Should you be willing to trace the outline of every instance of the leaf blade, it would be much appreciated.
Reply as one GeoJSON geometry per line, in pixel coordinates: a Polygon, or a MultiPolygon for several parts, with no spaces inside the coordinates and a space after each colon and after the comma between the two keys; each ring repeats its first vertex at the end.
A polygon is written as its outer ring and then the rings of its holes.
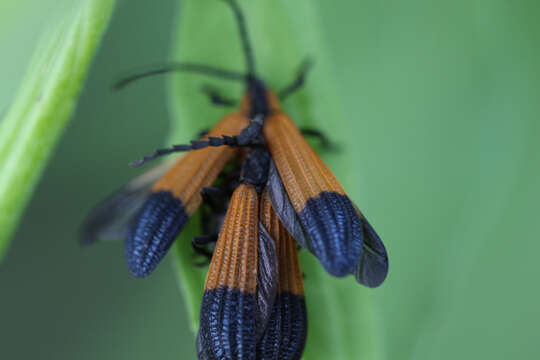
{"type": "MultiPolygon", "coordinates": [[[[279,0],[270,2],[256,2],[240,1],[240,6],[244,9],[252,42],[254,46],[258,72],[267,80],[270,88],[277,90],[293,79],[295,70],[307,54],[316,59],[316,66],[304,89],[283,104],[286,111],[296,120],[297,124],[317,127],[330,134],[332,139],[339,139],[344,151],[338,154],[325,154],[328,165],[334,170],[346,188],[360,182],[355,176],[357,172],[348,171],[349,165],[354,159],[355,140],[349,128],[351,122],[343,116],[339,99],[324,45],[318,30],[316,11],[311,1],[303,0],[294,1],[279,0]]],[[[310,254],[303,254],[302,268],[307,274],[306,285],[309,319],[308,343],[304,355],[304,359],[349,359],[353,358],[372,359],[382,358],[376,314],[372,311],[372,302],[367,289],[359,287],[352,279],[333,279],[324,272],[319,264],[310,254]],[[359,340],[355,334],[359,333],[363,337],[359,340]]],[[[224,1],[202,1],[184,0],[182,4],[176,34],[173,56],[175,60],[196,61],[233,70],[242,69],[244,65],[237,30],[231,14],[224,1]]],[[[169,105],[173,115],[172,129],[169,142],[184,143],[201,129],[214,123],[230,110],[211,107],[202,94],[196,91],[209,79],[184,74],[171,77],[169,105]]],[[[180,281],[196,291],[199,274],[186,267],[185,261],[178,260],[181,269],[180,281]]],[[[224,94],[241,96],[241,89],[238,85],[216,81],[224,94]]],[[[188,312],[192,319],[198,319],[200,300],[191,295],[188,305],[188,312]]],[[[178,241],[186,244],[189,240],[182,235],[178,241]]],[[[202,289],[203,285],[201,280],[197,288],[202,289]]],[[[191,326],[196,329],[197,325],[194,321],[191,326]]]]}
{"type": "Polygon", "coordinates": [[[54,148],[60,137],[74,109],[91,61],[114,8],[115,0],[89,0],[82,3],[78,8],[71,23],[62,23],[47,43],[38,48],[12,106],[0,124],[0,261],[7,250],[11,236],[54,148]]]}

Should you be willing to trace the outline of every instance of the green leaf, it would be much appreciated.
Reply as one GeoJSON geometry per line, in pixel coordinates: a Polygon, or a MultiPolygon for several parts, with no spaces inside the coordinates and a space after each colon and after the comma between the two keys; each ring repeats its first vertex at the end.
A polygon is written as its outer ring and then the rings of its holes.
{"type": "MultiPolygon", "coordinates": [[[[283,107],[299,125],[315,127],[330,135],[331,139],[339,141],[342,152],[322,155],[354,199],[353,185],[359,183],[358,172],[351,172],[348,165],[355,162],[356,145],[350,128],[352,121],[343,115],[328,55],[320,34],[316,10],[311,0],[276,0],[271,1],[238,1],[245,12],[250,37],[254,47],[258,73],[272,90],[280,89],[292,80],[301,61],[307,56],[313,57],[316,64],[308,79],[305,88],[284,103],[283,107]]],[[[302,254],[302,267],[307,276],[305,282],[309,319],[308,341],[304,359],[377,359],[381,357],[379,339],[378,319],[368,289],[361,287],[351,279],[334,279],[326,274],[319,263],[309,254],[302,254]]],[[[232,13],[224,1],[216,0],[183,0],[174,40],[176,45],[173,54],[175,60],[199,62],[239,71],[245,68],[238,32],[232,13]]],[[[171,78],[169,103],[174,117],[170,139],[170,143],[181,143],[193,138],[198,131],[215,123],[230,110],[211,106],[200,90],[203,84],[211,83],[229,96],[241,98],[243,89],[239,85],[189,74],[179,74],[171,78]]],[[[180,281],[187,297],[187,302],[193,328],[198,328],[197,324],[204,277],[187,259],[189,236],[183,234],[177,246],[177,254],[180,281]]]]}
{"type": "Polygon", "coordinates": [[[207,271],[207,267],[202,268],[194,266],[193,261],[195,257],[195,253],[191,244],[191,238],[200,232],[200,222],[197,217],[193,217],[183,231],[181,236],[174,244],[173,248],[175,261],[180,287],[182,291],[188,312],[191,330],[196,333],[199,327],[199,310],[203,293],[203,287],[207,271]]]}
{"type": "Polygon", "coordinates": [[[89,68],[90,64],[114,7],[115,0],[86,0],[62,23],[52,35],[44,39],[31,61],[24,80],[12,105],[0,125],[0,260],[7,249],[9,240],[32,193],[74,109],[89,68]]]}

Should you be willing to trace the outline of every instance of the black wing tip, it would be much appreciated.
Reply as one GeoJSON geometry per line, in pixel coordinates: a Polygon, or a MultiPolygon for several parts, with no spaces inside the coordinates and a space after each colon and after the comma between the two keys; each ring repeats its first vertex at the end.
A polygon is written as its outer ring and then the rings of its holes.
{"type": "Polygon", "coordinates": [[[128,266],[129,271],[132,276],[136,278],[145,278],[149,276],[153,271],[156,267],[148,268],[140,266],[128,266]]]}
{"type": "Polygon", "coordinates": [[[372,264],[369,269],[363,269],[363,267],[359,266],[355,275],[356,280],[361,284],[369,288],[376,288],[382,285],[386,279],[388,274],[388,263],[386,263],[373,266],[372,264]]]}
{"type": "Polygon", "coordinates": [[[148,256],[140,256],[141,252],[133,249],[130,247],[128,245],[129,238],[126,242],[125,253],[124,253],[126,262],[129,272],[133,277],[138,278],[144,278],[149,276],[155,269],[165,254],[160,252],[153,253],[148,256]]]}
{"type": "Polygon", "coordinates": [[[355,265],[350,263],[351,262],[339,261],[322,260],[318,257],[322,265],[329,274],[335,277],[341,278],[346,276],[350,274],[354,271],[355,265]]]}
{"type": "Polygon", "coordinates": [[[329,274],[336,277],[344,277],[353,273],[362,255],[363,235],[361,220],[357,215],[353,204],[347,196],[333,191],[325,191],[320,193],[315,197],[308,199],[303,209],[298,215],[308,237],[309,248],[315,255],[329,274]],[[339,222],[335,221],[336,218],[341,220],[339,222]]]}
{"type": "Polygon", "coordinates": [[[355,269],[355,277],[358,282],[370,288],[375,288],[380,286],[386,280],[389,269],[389,263],[387,251],[381,239],[367,220],[366,218],[362,217],[361,219],[364,235],[363,254],[360,262],[355,269]]]}
{"type": "Polygon", "coordinates": [[[148,244],[134,244],[133,241],[128,238],[125,245],[124,255],[129,272],[133,277],[140,278],[148,277],[157,267],[166,254],[170,246],[170,245],[163,250],[158,250],[150,253],[145,250],[148,244]]]}
{"type": "Polygon", "coordinates": [[[181,201],[168,191],[157,191],[150,195],[136,216],[132,221],[125,241],[124,254],[128,267],[132,275],[139,278],[147,277],[158,265],[166,254],[176,238],[180,233],[189,219],[181,201]]]}
{"type": "Polygon", "coordinates": [[[205,289],[201,303],[200,320],[200,326],[199,330],[201,338],[201,344],[209,358],[233,358],[233,357],[215,356],[220,353],[225,349],[232,354],[244,353],[244,356],[234,358],[249,359],[255,359],[256,347],[256,316],[257,302],[256,295],[231,288],[225,285],[221,285],[213,289],[205,289]],[[217,332],[219,336],[212,336],[217,332]],[[227,311],[222,311],[225,309],[230,309],[227,311]]]}
{"type": "Polygon", "coordinates": [[[269,359],[300,359],[303,353],[306,342],[308,327],[308,321],[306,305],[304,296],[285,291],[279,294],[275,302],[271,317],[263,335],[257,345],[257,354],[265,354],[260,358],[269,359]]]}

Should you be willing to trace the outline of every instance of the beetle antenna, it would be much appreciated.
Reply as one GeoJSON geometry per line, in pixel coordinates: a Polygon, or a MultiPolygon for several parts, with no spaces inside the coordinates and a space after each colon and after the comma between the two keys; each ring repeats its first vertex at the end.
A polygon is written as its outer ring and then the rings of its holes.
{"type": "Polygon", "coordinates": [[[133,167],[138,167],[157,158],[170,154],[180,152],[184,152],[201,149],[208,147],[235,146],[241,145],[238,143],[237,136],[229,136],[223,135],[220,137],[209,137],[204,140],[194,140],[189,143],[191,144],[173,145],[169,148],[158,149],[154,153],[147,155],[140,159],[132,162],[129,164],[133,167]]]}
{"type": "Polygon", "coordinates": [[[162,64],[149,66],[140,70],[132,72],[132,74],[126,76],[115,82],[113,87],[115,90],[119,90],[132,83],[140,79],[156,75],[172,72],[177,72],[196,73],[208,76],[217,77],[228,80],[237,81],[245,81],[247,75],[240,73],[202,64],[192,63],[186,63],[172,62],[162,64]]]}
{"type": "Polygon", "coordinates": [[[245,19],[245,18],[236,0],[224,0],[229,4],[231,8],[234,13],[238,27],[246,60],[247,70],[247,76],[255,76],[255,62],[251,44],[249,40],[245,19]]]}

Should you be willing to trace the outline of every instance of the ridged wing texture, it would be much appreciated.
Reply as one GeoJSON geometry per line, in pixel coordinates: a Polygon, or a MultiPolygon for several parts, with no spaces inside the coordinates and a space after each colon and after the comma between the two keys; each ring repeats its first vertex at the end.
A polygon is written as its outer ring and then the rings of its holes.
{"type": "Polygon", "coordinates": [[[185,212],[180,200],[173,197],[171,193],[167,192],[158,192],[150,195],[138,214],[133,220],[128,230],[124,248],[124,254],[129,269],[132,274],[137,277],[145,277],[151,273],[164,256],[172,244],[173,241],[182,229],[189,218],[185,212]]]}
{"type": "Polygon", "coordinates": [[[344,195],[346,195],[340,183],[305,139],[291,119],[282,112],[277,112],[267,118],[264,128],[264,133],[268,146],[294,208],[298,213],[302,211],[310,198],[317,197],[320,193],[329,191],[344,195]]]}
{"type": "Polygon", "coordinates": [[[202,346],[208,359],[255,359],[257,301],[256,297],[258,264],[258,196],[254,187],[250,185],[240,185],[233,193],[223,226],[220,233],[207,276],[201,309],[200,332],[202,346]]]}
{"type": "Polygon", "coordinates": [[[331,192],[322,192],[318,197],[309,199],[303,211],[297,215],[308,237],[309,249],[317,256],[321,263],[330,274],[336,276],[344,276],[353,272],[356,265],[361,257],[363,249],[363,235],[361,223],[350,200],[346,196],[331,192]]]}
{"type": "Polygon", "coordinates": [[[272,207],[266,189],[261,196],[260,213],[260,221],[271,236],[276,242],[278,258],[278,294],[274,303],[274,307],[262,338],[258,343],[257,352],[257,358],[264,360],[277,359],[288,360],[301,358],[305,344],[307,333],[307,315],[304,295],[303,282],[295,241],[283,226],[272,207]]]}
{"type": "MultiPolygon", "coordinates": [[[[187,214],[190,216],[196,211],[202,202],[202,198],[200,194],[201,189],[211,185],[215,180],[226,164],[235,153],[236,149],[226,146],[219,147],[209,147],[189,152],[179,159],[177,163],[154,185],[153,191],[170,191],[176,198],[181,200],[187,214]]],[[[249,120],[243,115],[236,113],[225,117],[209,132],[207,136],[220,136],[225,135],[232,136],[236,135],[245,127],[249,124],[249,120]]]]}
{"type": "MultiPolygon", "coordinates": [[[[226,164],[234,154],[236,150],[226,146],[194,150],[181,157],[171,169],[153,186],[151,193],[131,222],[128,231],[125,244],[125,256],[130,272],[137,277],[144,277],[150,274],[161,260],[185,225],[189,218],[198,208],[203,200],[200,194],[202,188],[211,185],[226,164]]],[[[210,132],[209,136],[236,135],[249,123],[243,115],[233,114],[222,119],[210,132]]]]}
{"type": "Polygon", "coordinates": [[[201,338],[200,331],[197,333],[196,340],[196,348],[198,360],[208,360],[208,357],[205,350],[204,350],[201,338]]]}
{"type": "Polygon", "coordinates": [[[266,120],[264,132],[268,147],[274,161],[291,203],[296,212],[308,238],[310,250],[317,256],[327,271],[334,276],[344,276],[353,272],[361,256],[363,236],[360,221],[355,211],[352,203],[348,198],[339,182],[307,142],[291,120],[284,114],[280,112],[275,112],[266,120]]]}

